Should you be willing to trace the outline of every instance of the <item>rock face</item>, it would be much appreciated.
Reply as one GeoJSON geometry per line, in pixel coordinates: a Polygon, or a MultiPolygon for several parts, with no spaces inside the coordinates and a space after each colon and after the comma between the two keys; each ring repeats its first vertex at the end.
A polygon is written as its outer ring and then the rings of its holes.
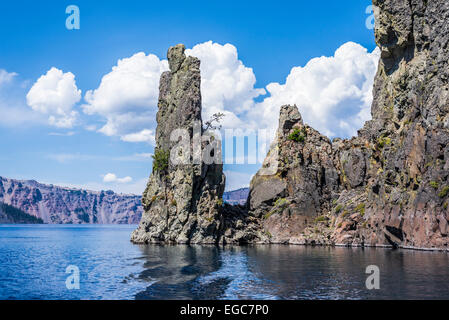
{"type": "Polygon", "coordinates": [[[277,171],[271,175],[257,174],[252,180],[249,201],[250,212],[263,220],[264,231],[270,235],[272,243],[309,243],[359,245],[389,245],[403,247],[447,249],[449,242],[448,232],[449,172],[449,46],[449,2],[442,0],[429,1],[413,0],[373,0],[376,22],[375,37],[381,51],[381,58],[373,91],[372,120],[367,122],[356,137],[348,140],[336,139],[332,142],[303,123],[295,105],[281,107],[278,137],[268,156],[277,155],[279,160],[277,171]]]}
{"type": "Polygon", "coordinates": [[[252,179],[250,187],[249,204],[251,212],[257,217],[263,220],[265,229],[270,236],[272,242],[281,243],[286,242],[298,236],[316,217],[329,211],[331,199],[338,189],[338,174],[333,162],[333,153],[331,141],[310,127],[304,124],[296,106],[282,106],[280,112],[279,127],[275,143],[271,146],[266,160],[263,166],[267,166],[269,162],[275,161],[278,169],[268,174],[262,174],[264,168],[252,179]]]}
{"type": "MultiPolygon", "coordinates": [[[[145,211],[138,229],[133,232],[131,240],[136,243],[217,243],[220,226],[220,211],[225,180],[221,164],[205,164],[202,160],[202,156],[207,150],[207,143],[198,139],[208,134],[203,129],[201,116],[200,69],[200,62],[197,58],[184,56],[184,45],[178,45],[168,49],[168,58],[170,70],[162,74],[160,81],[160,93],[158,105],[156,138],[155,159],[153,163],[153,170],[142,200],[145,211]],[[185,131],[184,136],[178,138],[185,139],[188,150],[177,152],[173,150],[178,144],[178,139],[172,140],[171,136],[174,131],[180,129],[185,131]],[[176,164],[168,158],[175,153],[180,153],[175,155],[188,160],[183,164],[176,164]]],[[[221,158],[221,146],[219,141],[214,141],[217,145],[215,157],[221,158]]]]}
{"type": "Polygon", "coordinates": [[[35,181],[22,181],[0,177],[0,201],[13,206],[23,211],[32,216],[42,219],[45,223],[56,224],[70,223],[77,224],[93,223],[100,224],[137,224],[140,219],[143,210],[141,205],[139,196],[117,194],[111,191],[107,191],[97,192],[66,188],[49,185],[41,184],[35,181]]]}

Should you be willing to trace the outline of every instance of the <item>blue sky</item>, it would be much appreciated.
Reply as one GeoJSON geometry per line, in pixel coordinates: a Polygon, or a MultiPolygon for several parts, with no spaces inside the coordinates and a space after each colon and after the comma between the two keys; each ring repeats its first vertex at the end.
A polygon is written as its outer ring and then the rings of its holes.
{"type": "MultiPolygon", "coordinates": [[[[366,28],[368,0],[338,2],[332,1],[170,1],[170,6],[161,1],[18,1],[0,2],[0,69],[15,76],[0,84],[0,121],[0,176],[97,189],[111,189],[116,191],[140,193],[151,170],[151,159],[148,155],[154,151],[151,143],[123,141],[124,133],[106,135],[97,131],[107,120],[107,113],[87,114],[81,106],[86,103],[84,98],[87,91],[99,88],[102,79],[120,59],[128,58],[139,52],[156,55],[162,61],[169,46],[182,42],[189,48],[211,41],[222,46],[228,43],[233,45],[238,53],[238,58],[246,68],[252,68],[255,89],[265,89],[267,94],[250,94],[254,108],[264,108],[284,99],[266,100],[273,92],[266,87],[271,83],[284,84],[293,67],[304,67],[314,57],[332,57],[338,48],[351,41],[366,49],[369,55],[375,48],[373,31],[366,28]],[[63,129],[46,122],[48,114],[40,114],[29,106],[26,95],[39,78],[53,67],[74,75],[77,89],[81,91],[81,100],[71,107],[78,115],[76,124],[63,129]],[[66,7],[72,3],[80,8],[81,30],[66,30],[66,7]],[[118,178],[131,177],[132,181],[104,181],[104,176],[111,172],[118,178]]],[[[229,175],[235,174],[235,178],[227,177],[236,187],[257,170],[258,165],[226,165],[225,169],[229,175]]],[[[343,108],[337,104],[325,112],[344,118],[343,108]]],[[[361,88],[365,83],[358,73],[353,77],[355,85],[361,88]]],[[[358,48],[348,50],[342,59],[360,59],[350,53],[358,48]]],[[[328,135],[344,135],[347,131],[329,130],[328,135]]],[[[302,83],[300,79],[283,89],[295,91],[294,85],[302,83]]],[[[210,47],[205,46],[192,52],[204,52],[210,47]]],[[[304,109],[313,124],[313,115],[304,109]]],[[[216,47],[214,52],[226,51],[221,47],[216,47]]],[[[322,122],[320,129],[325,132],[326,123],[322,122]]],[[[237,117],[244,114],[234,110],[237,117]]],[[[271,122],[276,123],[274,115],[271,122]]],[[[352,123],[344,125],[356,126],[352,123]]]]}

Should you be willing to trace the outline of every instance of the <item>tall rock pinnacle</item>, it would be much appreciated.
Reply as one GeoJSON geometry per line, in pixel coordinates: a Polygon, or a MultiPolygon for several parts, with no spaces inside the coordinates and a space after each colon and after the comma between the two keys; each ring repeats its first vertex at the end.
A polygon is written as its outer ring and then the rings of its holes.
{"type": "MultiPolygon", "coordinates": [[[[221,206],[225,179],[222,170],[222,164],[204,164],[202,157],[206,143],[201,139],[205,134],[201,121],[200,62],[197,58],[184,56],[185,45],[176,45],[168,50],[168,58],[170,70],[161,75],[160,84],[160,93],[158,105],[155,154],[153,164],[153,170],[142,199],[144,211],[139,227],[132,234],[131,240],[136,243],[216,243],[220,226],[219,210],[221,206]],[[185,150],[176,149],[180,140],[185,141],[185,150]],[[175,163],[171,161],[178,156],[185,160],[175,163]]],[[[215,140],[216,148],[216,157],[221,159],[221,148],[220,141],[215,140]]]]}

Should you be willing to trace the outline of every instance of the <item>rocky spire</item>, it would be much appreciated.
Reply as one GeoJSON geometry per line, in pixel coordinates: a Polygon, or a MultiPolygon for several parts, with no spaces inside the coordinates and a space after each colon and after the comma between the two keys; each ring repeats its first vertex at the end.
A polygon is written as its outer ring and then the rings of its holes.
{"type": "Polygon", "coordinates": [[[296,105],[285,105],[280,107],[279,125],[278,134],[283,135],[288,132],[292,129],[294,125],[302,126],[303,124],[302,118],[296,105]]]}
{"type": "Polygon", "coordinates": [[[301,241],[297,239],[307,226],[319,216],[330,210],[331,194],[336,189],[338,182],[338,176],[333,161],[333,152],[330,140],[312,128],[304,124],[298,109],[295,105],[285,105],[280,108],[279,125],[276,140],[272,145],[264,162],[263,167],[253,178],[250,185],[249,206],[250,214],[261,219],[265,233],[270,235],[269,241],[275,243],[296,243],[301,241]],[[267,170],[266,165],[273,171],[267,170]]]}
{"type": "MultiPolygon", "coordinates": [[[[170,70],[161,75],[157,118],[156,145],[153,166],[153,170],[142,199],[144,211],[139,227],[133,232],[131,240],[136,243],[217,243],[220,226],[219,210],[221,206],[225,180],[221,164],[205,164],[201,158],[206,144],[200,139],[204,135],[201,117],[200,68],[200,62],[197,58],[185,56],[185,45],[176,45],[168,50],[168,58],[170,70]],[[187,149],[182,150],[174,149],[179,143],[180,139],[186,142],[187,149]],[[173,163],[172,158],[178,156],[184,156],[185,161],[180,163],[173,163]],[[173,140],[172,134],[181,130],[173,140]]],[[[220,141],[215,140],[217,156],[221,158],[221,150],[220,141]]]]}

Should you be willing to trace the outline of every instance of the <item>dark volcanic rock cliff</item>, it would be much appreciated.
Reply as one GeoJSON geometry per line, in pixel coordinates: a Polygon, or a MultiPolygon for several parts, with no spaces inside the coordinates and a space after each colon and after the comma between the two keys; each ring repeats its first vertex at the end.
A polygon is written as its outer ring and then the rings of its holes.
{"type": "Polygon", "coordinates": [[[251,184],[250,211],[263,220],[264,229],[271,237],[271,242],[292,243],[310,243],[360,245],[387,245],[421,248],[447,248],[449,243],[448,211],[449,193],[449,65],[449,3],[445,0],[426,1],[420,0],[373,0],[376,22],[375,35],[377,43],[381,50],[381,58],[373,91],[372,120],[367,122],[356,137],[349,140],[336,139],[332,142],[311,128],[304,124],[295,106],[285,106],[281,108],[280,126],[276,143],[270,152],[278,154],[279,164],[277,172],[270,176],[259,174],[255,176],[251,184]]]}
{"type": "Polygon", "coordinates": [[[87,223],[110,224],[135,224],[139,222],[143,210],[141,205],[139,196],[117,194],[111,191],[104,191],[98,192],[67,188],[42,184],[35,181],[22,181],[0,177],[0,201],[13,206],[35,217],[40,218],[46,223],[60,224],[64,223],[83,224],[87,223]]]}

